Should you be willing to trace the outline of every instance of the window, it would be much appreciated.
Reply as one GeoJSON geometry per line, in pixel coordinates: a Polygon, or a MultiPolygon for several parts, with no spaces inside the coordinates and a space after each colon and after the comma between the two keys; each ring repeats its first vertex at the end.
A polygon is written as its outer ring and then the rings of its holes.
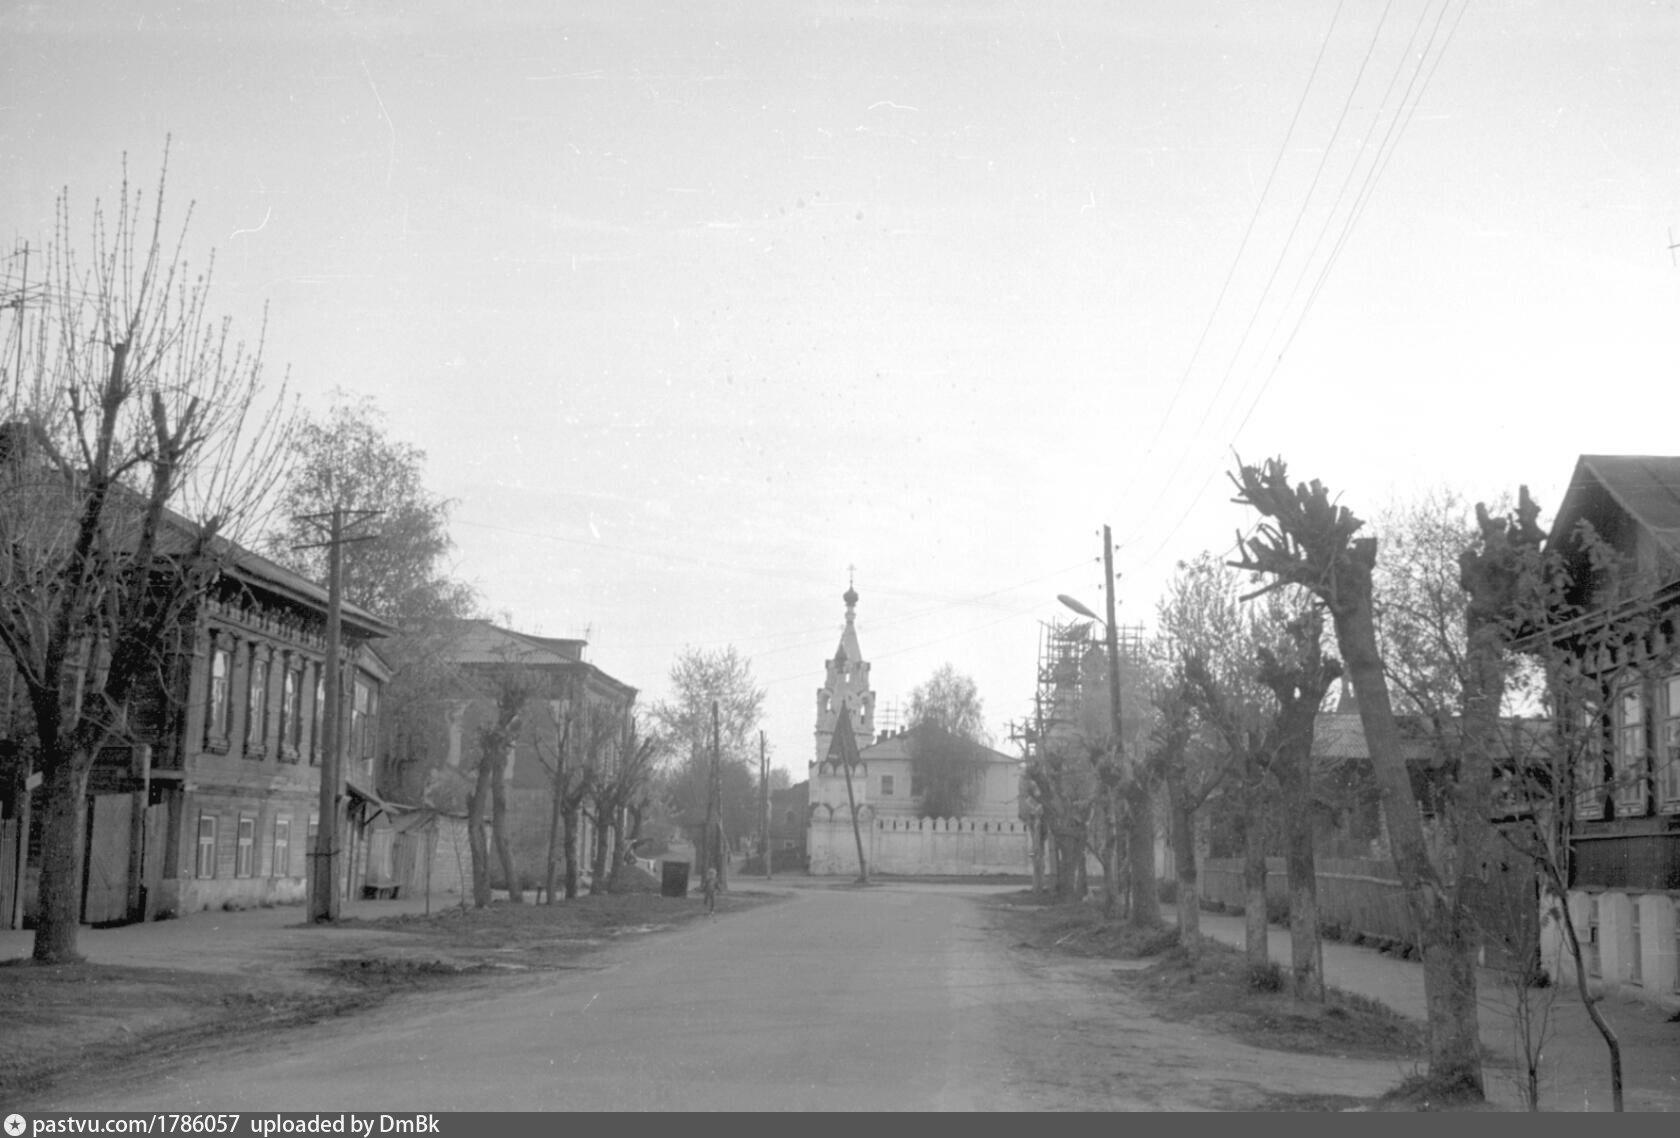
{"type": "Polygon", "coordinates": [[[1620,817],[1639,816],[1648,811],[1648,781],[1645,700],[1641,688],[1633,687],[1622,692],[1616,706],[1614,769],[1616,811],[1620,817]]]}
{"type": "Polygon", "coordinates": [[[1592,977],[1601,977],[1599,906],[1598,896],[1588,896],[1587,901],[1587,917],[1586,940],[1582,948],[1588,975],[1592,977]]]}
{"type": "Polygon", "coordinates": [[[1667,677],[1664,685],[1665,693],[1664,719],[1657,757],[1657,782],[1659,807],[1663,813],[1680,813],[1680,675],[1667,677]]]}
{"type": "Polygon", "coordinates": [[[1580,732],[1575,742],[1579,749],[1575,764],[1575,810],[1578,818],[1586,820],[1603,819],[1604,813],[1605,787],[1602,736],[1602,727],[1595,710],[1590,709],[1580,712],[1580,732]]]}
{"type": "Polygon", "coordinates": [[[231,653],[227,647],[213,647],[211,654],[206,727],[206,743],[226,748],[227,743],[229,712],[229,675],[231,667],[231,653]]]}
{"type": "Polygon", "coordinates": [[[311,752],[311,763],[318,765],[321,759],[325,698],[324,667],[317,663],[316,669],[315,702],[314,701],[311,752]]]}
{"type": "Polygon", "coordinates": [[[267,722],[269,662],[266,656],[258,657],[258,651],[264,651],[253,644],[250,666],[248,697],[248,717],[246,733],[246,757],[260,757],[265,750],[267,722]]]}
{"type": "Polygon", "coordinates": [[[919,774],[912,772],[911,778],[910,791],[912,797],[919,797],[925,793],[925,785],[923,777],[919,774]]]}
{"type": "Polygon", "coordinates": [[[372,758],[373,740],[370,728],[374,705],[374,693],[372,687],[364,681],[358,680],[354,682],[350,737],[350,756],[352,760],[365,761],[372,758]]]}
{"type": "Polygon", "coordinates": [[[216,866],[217,824],[216,816],[201,813],[198,825],[198,835],[195,868],[195,876],[203,879],[214,878],[216,866]]]}
{"type": "Polygon", "coordinates": [[[273,846],[271,864],[271,877],[290,877],[290,819],[276,819],[274,825],[273,846]]]}
{"type": "Polygon", "coordinates": [[[255,819],[241,816],[238,821],[235,869],[235,877],[253,877],[254,869],[254,853],[255,819]]]}
{"type": "Polygon", "coordinates": [[[284,672],[280,718],[280,732],[282,756],[295,761],[301,745],[302,689],[302,670],[287,664],[284,672]]]}
{"type": "Polygon", "coordinates": [[[1630,933],[1630,947],[1627,972],[1629,982],[1636,984],[1643,984],[1640,908],[1641,897],[1636,896],[1629,899],[1631,916],[1630,933]]]}
{"type": "Polygon", "coordinates": [[[880,792],[883,797],[889,797],[894,795],[894,784],[895,780],[893,775],[881,775],[881,788],[880,792]]]}

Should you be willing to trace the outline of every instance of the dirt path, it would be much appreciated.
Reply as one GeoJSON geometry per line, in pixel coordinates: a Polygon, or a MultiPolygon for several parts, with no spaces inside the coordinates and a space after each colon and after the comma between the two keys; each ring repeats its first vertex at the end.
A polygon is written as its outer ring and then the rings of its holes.
{"type": "Polygon", "coordinates": [[[1120,1110],[1245,1109],[1372,1099],[1405,1074],[1392,1063],[1295,1055],[1248,1046],[1191,1022],[1172,1022],[1150,1013],[1111,961],[1067,957],[1014,946],[1006,917],[989,905],[998,888],[894,884],[866,890],[781,889],[780,901],[602,948],[574,969],[475,982],[469,990],[422,990],[345,1019],[248,1037],[233,1046],[176,1051],[100,1081],[46,1094],[34,1109],[609,1110],[635,1109],[1120,1110]]]}
{"type": "Polygon", "coordinates": [[[1123,978],[1134,967],[1124,962],[1053,954],[1011,943],[1009,923],[1001,912],[975,905],[976,929],[988,944],[974,952],[975,987],[997,1027],[998,1055],[1008,1083],[985,1108],[1040,1110],[1251,1110],[1277,1106],[1353,1104],[1390,1091],[1409,1071],[1397,1063],[1299,1054],[1250,1046],[1193,1022],[1171,1022],[1152,1013],[1123,978]]]}

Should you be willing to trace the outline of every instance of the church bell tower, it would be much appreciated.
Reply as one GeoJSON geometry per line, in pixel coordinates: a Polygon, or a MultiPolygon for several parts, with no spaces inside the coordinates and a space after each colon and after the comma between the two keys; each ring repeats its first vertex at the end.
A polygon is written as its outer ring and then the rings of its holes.
{"type": "Polygon", "coordinates": [[[861,657],[855,625],[855,611],[859,597],[851,582],[842,598],[845,604],[845,622],[835,656],[826,662],[826,683],[818,690],[814,764],[827,760],[841,706],[850,707],[853,729],[860,747],[868,746],[874,739],[873,717],[875,693],[869,689],[869,664],[861,657]]]}

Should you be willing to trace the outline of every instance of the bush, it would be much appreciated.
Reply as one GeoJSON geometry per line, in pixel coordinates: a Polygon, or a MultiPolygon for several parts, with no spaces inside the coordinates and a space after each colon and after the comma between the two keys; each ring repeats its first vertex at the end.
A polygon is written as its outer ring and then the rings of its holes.
{"type": "Polygon", "coordinates": [[[1178,896],[1178,882],[1174,879],[1159,879],[1157,885],[1158,900],[1165,904],[1175,904],[1178,896]]]}
{"type": "Polygon", "coordinates": [[[1290,905],[1287,897],[1276,897],[1268,894],[1266,906],[1268,924],[1287,925],[1290,915],[1290,905]]]}
{"type": "Polygon", "coordinates": [[[1263,965],[1251,965],[1248,972],[1248,984],[1253,991],[1273,993],[1282,991],[1286,985],[1283,969],[1277,962],[1269,961],[1263,965]]]}

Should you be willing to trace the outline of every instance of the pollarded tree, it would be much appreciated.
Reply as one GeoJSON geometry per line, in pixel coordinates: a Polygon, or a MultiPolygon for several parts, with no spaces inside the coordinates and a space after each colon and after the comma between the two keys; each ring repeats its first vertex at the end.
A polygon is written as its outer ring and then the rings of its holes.
{"type": "Polygon", "coordinates": [[[33,956],[46,964],[77,959],[88,778],[101,747],[136,741],[130,718],[137,700],[157,693],[163,651],[190,627],[195,609],[237,541],[261,522],[265,491],[284,471],[290,443],[291,415],[264,389],[261,336],[251,348],[233,338],[230,322],[209,313],[211,262],[196,270],[185,258],[186,224],[174,238],[165,233],[164,178],[150,207],[126,179],[114,210],[95,204],[86,252],[74,241],[68,194],[59,198],[55,228],[38,261],[25,261],[0,285],[15,313],[0,347],[0,421],[0,642],[29,701],[44,797],[39,912],[33,956]]]}
{"type": "MultiPolygon", "coordinates": [[[[1241,781],[1239,814],[1249,854],[1245,861],[1246,912],[1251,966],[1267,963],[1265,887],[1266,869],[1260,814],[1266,801],[1266,757],[1261,748],[1263,729],[1270,710],[1268,694],[1256,677],[1259,634],[1255,612],[1241,602],[1238,574],[1206,553],[1179,565],[1156,612],[1160,635],[1155,648],[1158,670],[1173,678],[1166,684],[1224,744],[1224,762],[1209,762],[1209,756],[1197,754],[1208,774],[1209,794],[1229,776],[1241,781]]],[[[1174,761],[1185,762],[1193,724],[1178,729],[1183,741],[1174,761]]],[[[1157,742],[1178,739],[1180,734],[1168,733],[1157,742]]],[[[1179,776],[1181,804],[1184,779],[1179,776]]]]}
{"type": "Polygon", "coordinates": [[[1483,1086],[1476,995],[1474,926],[1459,890],[1451,889],[1432,860],[1406,762],[1378,645],[1372,581],[1378,549],[1377,539],[1355,537],[1364,523],[1345,507],[1335,505],[1323,484],[1292,485],[1282,460],[1270,460],[1261,466],[1242,465],[1233,478],[1240,504],[1251,506],[1264,518],[1254,534],[1240,540],[1243,556],[1235,567],[1271,576],[1274,586],[1295,585],[1310,591],[1331,615],[1341,655],[1354,690],[1393,845],[1395,866],[1420,934],[1428,1018],[1429,1077],[1437,1094],[1483,1097],[1483,1086]]]}
{"type": "Polygon", "coordinates": [[[626,712],[590,790],[589,799],[595,822],[595,845],[591,865],[591,894],[607,892],[621,860],[615,853],[627,840],[624,818],[629,811],[645,802],[649,792],[654,760],[663,746],[657,735],[642,735],[633,714],[626,712]]]}

